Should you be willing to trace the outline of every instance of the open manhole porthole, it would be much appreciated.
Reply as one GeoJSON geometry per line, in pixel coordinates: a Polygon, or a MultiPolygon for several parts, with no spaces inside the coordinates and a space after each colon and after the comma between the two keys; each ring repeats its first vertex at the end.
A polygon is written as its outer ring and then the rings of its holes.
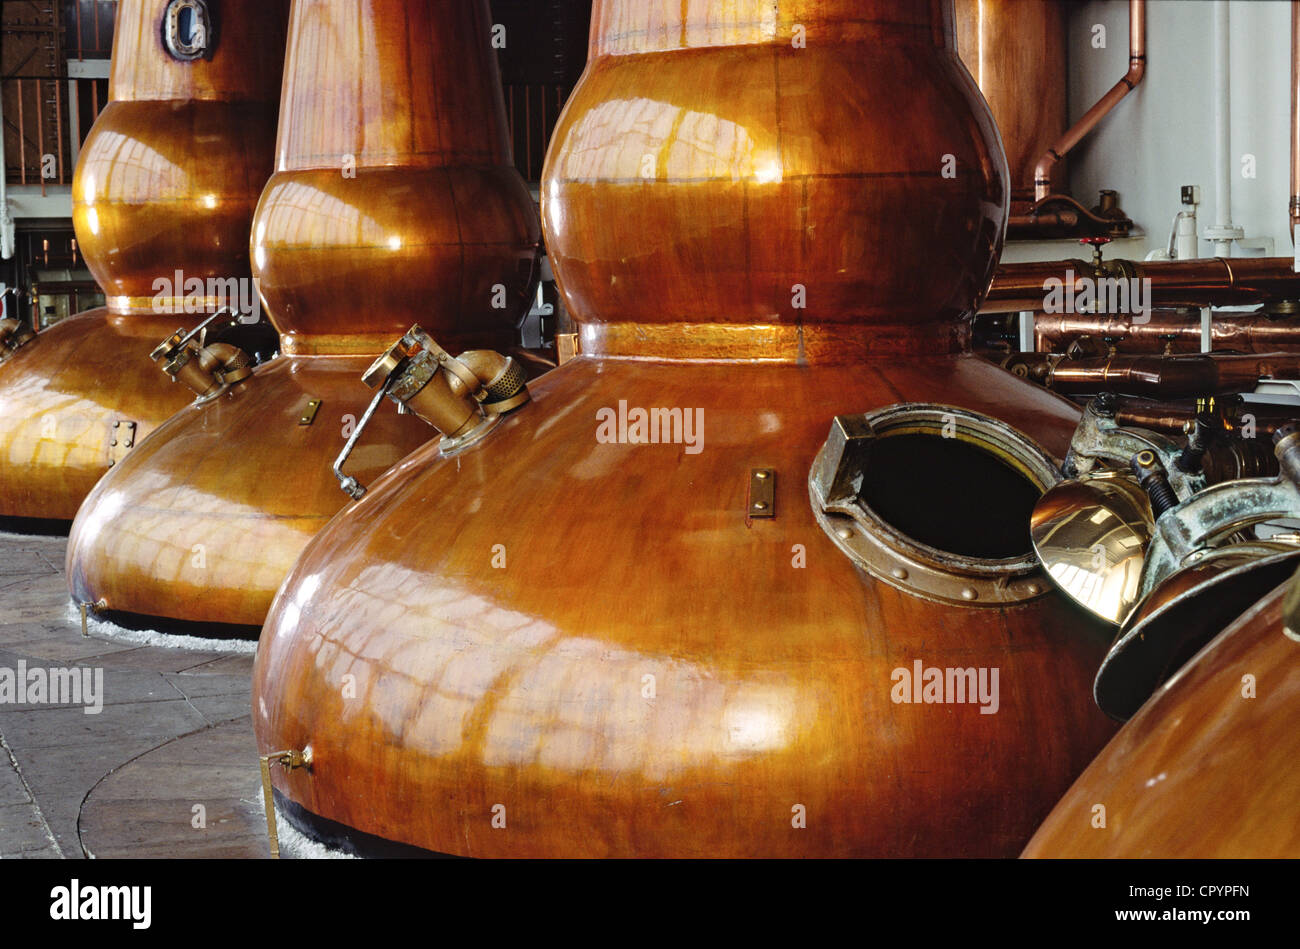
{"type": "Polygon", "coordinates": [[[1063,479],[1054,461],[1032,440],[999,420],[951,406],[909,403],[861,415],[837,417],[810,473],[810,494],[815,517],[837,546],[872,576],[924,598],[975,606],[992,606],[1034,599],[1049,590],[1030,538],[1030,516],[1041,495],[1063,479]]]}

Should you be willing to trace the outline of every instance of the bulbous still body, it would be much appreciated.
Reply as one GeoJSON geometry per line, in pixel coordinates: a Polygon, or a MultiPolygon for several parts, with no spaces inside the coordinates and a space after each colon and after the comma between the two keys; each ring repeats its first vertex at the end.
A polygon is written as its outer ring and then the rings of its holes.
{"type": "Polygon", "coordinates": [[[1019,569],[1017,505],[993,483],[1042,492],[1029,456],[1064,453],[1079,415],[1069,403],[962,352],[966,325],[997,258],[1007,205],[1006,169],[986,107],[952,50],[950,4],[695,2],[667,7],[609,0],[595,4],[590,66],[561,119],[543,183],[543,219],[556,276],[580,330],[582,354],[529,386],[534,399],[474,448],[448,458],[432,443],[399,464],[312,540],[278,595],[260,640],[252,699],[260,749],[309,751],[311,764],[273,777],[288,816],[314,832],[371,837],[459,855],[508,857],[683,856],[1013,855],[1113,729],[1089,696],[1108,635],[1019,569]],[[873,491],[920,491],[966,526],[965,537],[894,507],[899,523],[962,550],[981,546],[969,512],[990,512],[990,534],[1009,524],[1009,549],[975,555],[907,546],[914,569],[849,556],[841,546],[893,536],[821,510],[814,487],[829,428],[861,412],[877,420],[873,491]],[[972,672],[970,701],[926,690],[949,669],[972,672]],[[879,412],[899,403],[941,403],[923,424],[879,412]],[[1009,438],[1006,465],[973,433],[982,426],[1009,438]],[[973,427],[960,438],[942,438],[943,412],[973,427]]]}
{"type": "Polygon", "coordinates": [[[1294,578],[1252,607],[1195,656],[1143,706],[1079,778],[1030,841],[1023,856],[1054,858],[1295,858],[1300,856],[1300,824],[1295,819],[1300,799],[1300,744],[1293,716],[1300,694],[1300,642],[1295,639],[1297,591],[1294,578]]]}
{"type": "MultiPolygon", "coordinates": [[[[245,241],[269,316],[280,334],[283,356],[212,402],[183,409],[100,484],[74,523],[68,555],[68,579],[76,601],[102,604],[110,612],[196,623],[260,627],[276,590],[308,540],[347,501],[330,468],[371,400],[360,375],[392,338],[419,321],[450,343],[506,348],[536,286],[541,227],[529,191],[512,165],[486,4],[378,0],[361,5],[295,0],[290,21],[276,170],[268,183],[245,241]]],[[[382,412],[350,466],[366,482],[376,477],[435,434],[417,420],[382,412]]]]}
{"type": "Polygon", "coordinates": [[[151,431],[189,402],[193,393],[168,383],[148,356],[156,344],[179,326],[190,327],[238,294],[253,301],[247,243],[254,207],[273,166],[276,114],[284,52],[288,0],[223,2],[211,41],[201,56],[182,60],[166,47],[163,27],[169,0],[123,0],[118,6],[108,102],[83,144],[73,184],[74,226],[87,265],[108,297],[107,305],[52,326],[0,364],[0,517],[71,520],[95,483],[151,431]]]}

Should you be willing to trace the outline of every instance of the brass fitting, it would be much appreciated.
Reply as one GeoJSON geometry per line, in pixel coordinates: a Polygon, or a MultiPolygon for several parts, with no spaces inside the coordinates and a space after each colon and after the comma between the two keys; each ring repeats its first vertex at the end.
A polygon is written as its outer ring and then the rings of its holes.
{"type": "Polygon", "coordinates": [[[312,749],[310,745],[302,750],[283,750],[260,756],[260,763],[270,851],[273,859],[280,859],[280,852],[271,775],[271,764],[279,764],[286,772],[304,768],[310,769],[313,761],[312,749]]]}
{"type": "Polygon", "coordinates": [[[388,397],[442,433],[444,454],[459,449],[481,438],[500,417],[529,401],[525,370],[515,359],[487,350],[473,350],[454,358],[419,327],[415,326],[371,366],[362,379],[370,389],[384,384],[388,397]]]}
{"type": "Polygon", "coordinates": [[[0,362],[4,361],[8,356],[36,338],[36,333],[21,322],[15,319],[0,320],[0,362]]]}
{"type": "Polygon", "coordinates": [[[253,361],[244,351],[228,343],[216,343],[205,345],[199,341],[207,325],[213,321],[214,316],[189,333],[180,328],[152,352],[151,357],[173,381],[183,383],[196,393],[196,406],[211,401],[252,375],[253,361]]]}
{"type": "Polygon", "coordinates": [[[363,382],[378,391],[332,467],[341,487],[351,498],[360,499],[367,489],[353,478],[344,474],[343,467],[385,395],[398,404],[399,410],[413,413],[444,435],[439,448],[444,456],[453,454],[480,440],[507,414],[530,401],[526,371],[516,359],[488,350],[469,351],[456,358],[448,353],[417,325],[412,328],[364,373],[363,382]]]}

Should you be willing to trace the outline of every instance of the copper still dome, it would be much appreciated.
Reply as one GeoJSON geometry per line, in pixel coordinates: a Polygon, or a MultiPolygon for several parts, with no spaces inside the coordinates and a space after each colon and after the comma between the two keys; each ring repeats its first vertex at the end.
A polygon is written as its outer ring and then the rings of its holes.
{"type": "Polygon", "coordinates": [[[579,330],[581,354],[531,385],[533,400],[476,445],[450,456],[431,442],[385,475],[311,541],[276,598],[259,644],[253,689],[254,725],[285,814],[313,832],[461,855],[508,857],[677,856],[1012,856],[1113,731],[1089,693],[1109,635],[1052,591],[1031,556],[1027,511],[1051,483],[1080,415],[1070,403],[966,353],[969,319],[988,286],[1002,243],[1009,195],[1005,159],[986,104],[953,50],[952,2],[695,0],[681,5],[597,0],[588,68],[559,122],[542,185],[544,228],[557,279],[579,330]]]}
{"type": "Polygon", "coordinates": [[[0,346],[0,517],[70,521],[94,484],[144,437],[193,398],[184,388],[160,385],[158,370],[147,356],[158,341],[181,325],[190,327],[221,305],[208,288],[239,286],[251,297],[247,237],[257,199],[271,171],[288,7],[286,0],[227,0],[199,49],[170,46],[165,25],[169,0],[123,0],[118,3],[108,102],[83,144],[73,183],[73,216],[78,242],[90,270],[107,295],[107,306],[61,322],[31,338],[6,359],[0,346]]]}
{"type": "MultiPolygon", "coordinates": [[[[357,5],[295,0],[290,19],[276,165],[252,223],[253,272],[285,353],[239,383],[179,412],[98,486],[74,523],[68,554],[68,577],[74,598],[101,611],[208,624],[261,626],[273,595],[306,542],[346,501],[330,468],[365,411],[370,396],[355,380],[391,337],[419,319],[451,344],[509,347],[537,280],[541,233],[535,203],[511,162],[486,3],[409,3],[387,0],[357,5]]],[[[356,476],[370,480],[432,436],[418,420],[380,413],[351,463],[356,476]]]]}

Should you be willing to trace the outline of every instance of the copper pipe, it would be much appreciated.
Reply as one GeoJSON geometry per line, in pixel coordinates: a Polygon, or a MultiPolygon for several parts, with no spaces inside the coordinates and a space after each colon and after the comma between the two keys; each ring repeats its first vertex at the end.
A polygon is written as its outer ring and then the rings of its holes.
{"type": "MultiPolygon", "coordinates": [[[[1198,404],[1193,401],[1171,402],[1123,399],[1116,411],[1115,420],[1120,426],[1144,429],[1182,436],[1185,432],[1185,426],[1198,417],[1198,404]]],[[[1299,407],[1266,403],[1242,403],[1223,407],[1225,421],[1234,429],[1240,427],[1248,415],[1253,421],[1257,435],[1271,435],[1280,428],[1296,420],[1300,413],[1299,407]]]]}
{"type": "Polygon", "coordinates": [[[1292,94],[1291,135],[1291,194],[1289,204],[1289,215],[1291,236],[1294,245],[1295,241],[1297,221],[1300,220],[1300,0],[1292,0],[1292,37],[1291,90],[1292,94]]]}
{"type": "MultiPolygon", "coordinates": [[[[1199,352],[1202,340],[1199,315],[1166,310],[1151,313],[1148,323],[1135,322],[1129,315],[1038,314],[1035,319],[1036,350],[1043,352],[1061,352],[1074,340],[1086,336],[1102,339],[1112,338],[1141,348],[1128,350],[1158,352],[1167,345],[1193,347],[1190,352],[1199,352]]],[[[1232,350],[1248,353],[1270,353],[1300,348],[1300,320],[1272,317],[1265,313],[1224,313],[1215,316],[1211,326],[1211,345],[1214,350],[1232,350]]]]}
{"type": "Polygon", "coordinates": [[[42,197],[47,196],[44,170],[44,157],[46,153],[45,142],[45,127],[44,122],[45,112],[41,105],[41,101],[43,93],[42,81],[39,77],[36,81],[37,103],[38,145],[38,153],[41,157],[41,166],[38,175],[40,183],[42,197]]]}
{"type": "MultiPolygon", "coordinates": [[[[1275,354],[1260,355],[1120,356],[1050,362],[1051,357],[1043,357],[1050,367],[1046,375],[1046,387],[1063,393],[1079,395],[1107,392],[1171,399],[1253,391],[1261,378],[1300,378],[1300,354],[1275,354]]],[[[1026,360],[1027,365],[1034,362],[1032,356],[1026,360]]]]}
{"type": "MultiPolygon", "coordinates": [[[[25,152],[26,132],[24,117],[24,86],[22,78],[16,79],[18,107],[18,138],[20,150],[20,184],[27,185],[25,152]]],[[[7,169],[3,172],[7,175],[7,169]]]]}
{"type": "Polygon", "coordinates": [[[1044,153],[1035,167],[1035,200],[1040,201],[1051,194],[1051,174],[1053,166],[1060,161],[1133,89],[1143,80],[1146,61],[1146,17],[1145,0],[1130,0],[1129,9],[1130,31],[1130,55],[1128,71],[1120,80],[1044,153]]]}
{"type": "Polygon", "coordinates": [[[1069,211],[1038,214],[1012,215],[1008,220],[1008,229],[1013,231],[1022,229],[1059,227],[1064,228],[1073,228],[1079,224],[1079,214],[1069,211]]]}
{"type": "MultiPolygon", "coordinates": [[[[1120,276],[1119,270],[1132,277],[1151,280],[1150,307],[1239,305],[1271,301],[1300,299],[1300,274],[1294,272],[1292,258],[1204,258],[1184,261],[1106,261],[1107,266],[1117,271],[1103,276],[1120,276]]],[[[988,294],[979,312],[985,314],[1043,310],[1045,300],[1045,282],[1050,279],[1067,281],[1067,272],[1072,272],[1075,280],[1095,275],[1092,263],[1075,260],[1005,264],[998,268],[988,294]]]]}

